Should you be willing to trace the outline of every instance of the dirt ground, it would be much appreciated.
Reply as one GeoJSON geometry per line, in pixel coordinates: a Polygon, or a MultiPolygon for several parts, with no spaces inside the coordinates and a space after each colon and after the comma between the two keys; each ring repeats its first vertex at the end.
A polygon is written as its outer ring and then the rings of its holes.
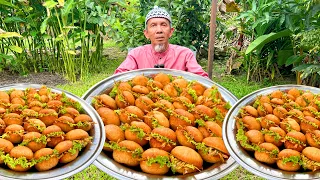
{"type": "Polygon", "coordinates": [[[26,76],[21,76],[18,74],[13,74],[9,72],[5,71],[1,71],[3,72],[0,72],[0,86],[11,84],[21,83],[25,83],[38,84],[50,86],[55,86],[59,84],[65,84],[69,82],[62,76],[58,74],[46,72],[34,73],[29,74],[26,76]]]}

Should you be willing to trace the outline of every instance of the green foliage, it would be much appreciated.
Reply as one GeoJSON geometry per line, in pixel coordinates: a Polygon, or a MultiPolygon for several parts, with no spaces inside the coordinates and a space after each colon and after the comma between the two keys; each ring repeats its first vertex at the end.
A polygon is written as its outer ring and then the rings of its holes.
{"type": "MultiPolygon", "coordinates": [[[[312,34],[314,35],[302,36],[308,32],[312,33],[314,29],[318,29],[320,24],[318,20],[319,16],[320,4],[315,1],[299,0],[277,1],[279,0],[250,0],[252,1],[241,2],[244,9],[240,14],[238,18],[241,22],[243,28],[243,32],[248,38],[252,38],[252,41],[246,51],[243,64],[245,69],[247,72],[247,81],[252,80],[261,81],[266,77],[272,79],[280,75],[280,72],[287,72],[290,67],[304,63],[305,53],[301,53],[301,49],[307,49],[310,53],[310,49],[314,54],[317,44],[319,35],[316,33],[312,34]],[[285,63],[286,67],[282,67],[285,63]],[[309,39],[302,39],[307,37],[309,39]]],[[[302,78],[304,78],[306,74],[304,72],[302,78]]],[[[315,70],[318,68],[314,68],[311,70],[315,70]]]]}
{"type": "Polygon", "coordinates": [[[23,74],[31,72],[48,71],[54,71],[65,75],[69,80],[74,81],[78,78],[82,79],[86,76],[93,70],[98,72],[102,70],[103,43],[110,28],[109,22],[111,23],[119,9],[125,4],[124,0],[109,0],[97,1],[93,0],[67,1],[62,1],[48,0],[44,2],[38,0],[26,1],[12,1],[12,3],[2,0],[0,3],[0,16],[4,17],[0,23],[0,29],[6,32],[3,36],[15,32],[22,35],[23,37],[0,38],[0,69],[6,69],[23,74]]]}
{"type": "Polygon", "coordinates": [[[253,51],[257,49],[260,49],[265,45],[270,42],[274,41],[278,39],[286,36],[290,36],[291,34],[290,30],[287,29],[276,33],[271,33],[264,35],[260,36],[252,42],[250,44],[247,49],[245,53],[247,55],[253,51]]]}
{"type": "Polygon", "coordinates": [[[132,1],[126,0],[128,2],[123,11],[117,15],[116,20],[113,26],[113,34],[117,41],[117,42],[121,43],[123,49],[126,49],[130,47],[134,47],[148,43],[147,39],[143,35],[145,17],[150,10],[156,5],[167,9],[171,15],[172,21],[172,25],[175,29],[175,32],[170,40],[171,43],[180,45],[195,49],[199,49],[201,47],[207,47],[209,35],[210,10],[211,4],[211,0],[195,1],[170,0],[169,2],[166,0],[158,0],[150,1],[148,0],[132,1]]]}

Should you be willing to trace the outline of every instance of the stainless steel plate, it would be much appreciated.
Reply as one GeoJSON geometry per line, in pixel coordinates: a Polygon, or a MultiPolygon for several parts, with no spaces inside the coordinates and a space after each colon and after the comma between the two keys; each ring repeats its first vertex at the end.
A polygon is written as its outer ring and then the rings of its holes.
{"type": "MultiPolygon", "coordinates": [[[[218,179],[226,175],[235,169],[238,165],[231,157],[224,163],[220,165],[211,166],[203,171],[196,173],[189,174],[185,175],[167,176],[160,176],[152,175],[148,174],[128,168],[116,162],[111,158],[109,158],[102,150],[102,152],[93,164],[103,171],[112,176],[119,179],[140,179],[138,180],[147,179],[218,179]]],[[[86,100],[87,103],[91,103],[94,96],[101,94],[107,90],[113,88],[114,82],[121,81],[125,81],[130,80],[137,75],[141,75],[150,76],[162,72],[166,74],[170,74],[173,76],[181,76],[187,80],[195,80],[202,84],[208,88],[214,85],[216,85],[222,95],[223,99],[233,105],[236,103],[237,99],[234,95],[220,85],[211,81],[210,79],[197,75],[187,72],[183,71],[159,68],[152,68],[148,69],[136,70],[114,75],[96,84],[86,92],[82,98],[86,100]]]]}
{"type": "Polygon", "coordinates": [[[274,86],[258,90],[240,99],[228,112],[225,118],[222,130],[225,144],[231,156],[243,167],[252,173],[258,176],[269,179],[320,179],[320,172],[291,172],[283,171],[279,169],[273,168],[262,163],[256,160],[247,153],[236,140],[236,135],[237,131],[235,123],[236,123],[235,117],[238,116],[239,110],[246,105],[251,104],[255,101],[258,96],[262,95],[266,95],[276,90],[284,91],[292,88],[296,88],[300,90],[309,91],[315,94],[320,94],[320,89],[318,88],[308,86],[296,85],[280,85],[278,86],[274,86]]]}
{"type": "MultiPolygon", "coordinates": [[[[90,104],[88,104],[82,99],[68,92],[53,87],[47,86],[52,92],[59,93],[65,93],[67,97],[68,97],[80,103],[84,110],[92,119],[94,123],[93,127],[89,133],[92,138],[93,136],[92,143],[87,145],[85,149],[82,150],[81,154],[73,161],[60,167],[58,166],[51,170],[40,172],[19,172],[13,171],[8,168],[0,168],[0,180],[33,180],[37,179],[52,180],[63,179],[71,176],[83,170],[91,164],[101,152],[104,144],[105,138],[105,132],[103,123],[98,114],[90,104]]],[[[0,91],[7,91],[12,89],[23,90],[27,88],[33,88],[38,89],[43,85],[35,84],[13,84],[0,87],[0,91]]]]}

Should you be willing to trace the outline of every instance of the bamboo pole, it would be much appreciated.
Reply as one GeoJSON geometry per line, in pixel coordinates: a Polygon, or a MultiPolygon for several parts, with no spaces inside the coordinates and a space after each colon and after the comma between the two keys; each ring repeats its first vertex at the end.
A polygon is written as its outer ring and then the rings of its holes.
{"type": "Polygon", "coordinates": [[[208,74],[210,79],[212,79],[212,71],[213,67],[214,53],[215,35],[216,27],[216,22],[217,4],[217,0],[212,0],[211,10],[210,25],[209,45],[208,56],[208,74]]]}

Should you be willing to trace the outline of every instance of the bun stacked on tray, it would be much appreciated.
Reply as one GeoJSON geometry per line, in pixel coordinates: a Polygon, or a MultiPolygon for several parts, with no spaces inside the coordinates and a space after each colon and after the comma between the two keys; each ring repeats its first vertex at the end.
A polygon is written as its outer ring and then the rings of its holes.
{"type": "Polygon", "coordinates": [[[91,143],[92,137],[88,134],[92,128],[92,118],[86,114],[79,103],[73,99],[68,97],[63,93],[52,92],[50,88],[43,86],[39,88],[12,89],[7,91],[0,91],[0,163],[15,171],[46,171],[60,166],[58,165],[66,164],[76,159],[81,154],[81,150],[91,143]]]}
{"type": "Polygon", "coordinates": [[[319,157],[320,147],[319,131],[320,127],[320,96],[309,91],[305,90],[300,90],[294,87],[283,90],[274,90],[267,94],[257,96],[252,104],[248,104],[241,109],[236,118],[236,123],[237,131],[236,138],[239,143],[252,157],[261,162],[267,164],[271,167],[286,171],[297,171],[301,172],[312,171],[316,171],[320,169],[320,161],[319,157]]]}
{"type": "Polygon", "coordinates": [[[131,80],[114,82],[113,89],[106,89],[103,94],[96,95],[93,100],[92,104],[104,121],[106,133],[105,153],[116,161],[130,168],[150,174],[165,175],[172,175],[173,173],[184,174],[201,171],[206,168],[216,163],[224,163],[229,157],[222,139],[222,131],[221,127],[225,116],[231,106],[228,102],[225,102],[216,86],[207,87],[196,81],[191,81],[187,80],[182,77],[173,77],[172,75],[163,73],[158,73],[147,77],[142,74],[134,76],[131,80]],[[120,154],[127,158],[120,158],[120,154]],[[112,121],[109,117],[113,116],[112,121]]]}

